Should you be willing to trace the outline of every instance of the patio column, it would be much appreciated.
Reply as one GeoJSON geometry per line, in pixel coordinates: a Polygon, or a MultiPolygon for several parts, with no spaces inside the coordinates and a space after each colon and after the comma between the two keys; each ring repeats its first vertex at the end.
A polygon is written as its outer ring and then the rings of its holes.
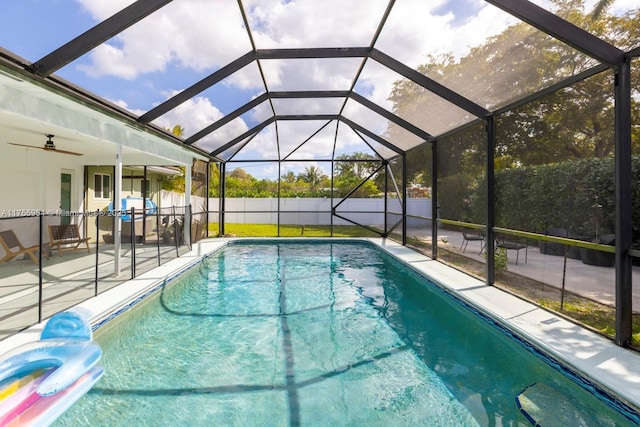
{"type": "MultiPolygon", "coordinates": [[[[113,204],[115,213],[121,210],[122,183],[122,146],[118,145],[116,156],[114,179],[114,199],[113,204]]],[[[114,242],[114,274],[117,278],[121,272],[121,216],[117,213],[114,218],[114,228],[113,232],[114,242]]]]}

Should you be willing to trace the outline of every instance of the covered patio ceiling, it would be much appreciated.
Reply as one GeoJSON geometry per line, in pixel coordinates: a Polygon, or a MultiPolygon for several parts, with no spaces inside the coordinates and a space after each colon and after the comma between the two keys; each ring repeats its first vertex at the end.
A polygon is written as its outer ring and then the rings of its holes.
{"type": "Polygon", "coordinates": [[[98,108],[93,104],[75,96],[70,97],[62,91],[33,80],[26,74],[4,72],[0,71],[0,97],[3,101],[0,111],[0,128],[2,132],[2,153],[19,158],[24,152],[37,151],[44,146],[50,134],[55,145],[54,156],[81,155],[84,164],[103,165],[114,164],[117,154],[121,152],[124,165],[144,165],[191,164],[194,157],[203,160],[208,158],[195,150],[185,151],[182,143],[178,141],[169,142],[164,132],[149,133],[133,119],[121,113],[98,108]]]}
{"type": "Polygon", "coordinates": [[[364,150],[381,159],[389,159],[449,133],[624,63],[639,53],[639,40],[606,41],[569,21],[571,14],[554,2],[504,0],[433,2],[414,0],[373,0],[306,2],[259,0],[213,1],[155,0],[124,0],[100,7],[80,1],[93,20],[86,28],[54,22],[55,38],[44,28],[36,50],[15,53],[8,45],[0,53],[1,81],[5,100],[13,99],[14,89],[25,95],[24,106],[5,101],[0,107],[0,127],[4,128],[2,141],[41,145],[45,134],[56,134],[56,144],[65,150],[82,152],[92,164],[113,158],[117,145],[124,143],[128,164],[159,164],[175,156],[175,147],[187,148],[188,156],[219,161],[273,161],[333,158],[341,154],[364,150]],[[455,46],[475,38],[477,47],[512,25],[522,25],[521,40],[503,40],[499,54],[486,59],[486,64],[466,64],[478,67],[474,82],[438,73],[437,69],[421,66],[427,59],[450,54],[456,62],[474,46],[455,46]],[[582,59],[582,68],[556,70],[554,77],[537,80],[527,75],[527,60],[514,66],[517,55],[539,51],[530,41],[551,45],[582,59]],[[411,113],[394,111],[393,88],[401,80],[430,99],[411,113]],[[105,89],[119,83],[129,91],[155,91],[152,101],[118,98],[105,89]],[[29,91],[36,99],[50,102],[49,107],[26,106],[29,91]],[[144,56],[149,66],[147,70],[126,71],[139,66],[136,55],[144,56]],[[486,78],[481,65],[505,70],[486,78]],[[61,108],[75,110],[75,119],[54,112],[61,108]],[[146,75],[145,88],[129,84],[141,75],[146,75]],[[156,43],[148,46],[135,45],[149,34],[156,43]],[[185,130],[178,138],[167,130],[176,125],[185,130]],[[19,56],[39,50],[43,56],[24,59],[19,56]],[[95,114],[107,115],[109,119],[99,125],[95,114]],[[21,88],[21,79],[35,84],[27,90],[21,88]],[[163,28],[173,28],[171,33],[158,32],[163,28]],[[159,83],[171,75],[170,83],[159,83]]]}

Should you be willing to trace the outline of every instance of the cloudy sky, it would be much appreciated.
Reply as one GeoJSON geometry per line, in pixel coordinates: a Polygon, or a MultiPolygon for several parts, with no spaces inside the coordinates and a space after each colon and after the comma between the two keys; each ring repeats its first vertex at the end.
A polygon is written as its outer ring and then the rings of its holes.
{"type": "MultiPolygon", "coordinates": [[[[187,87],[250,51],[252,47],[236,0],[175,0],[158,11],[55,73],[137,114],[142,114],[187,87]]],[[[516,21],[510,16],[480,0],[397,0],[375,48],[413,67],[425,62],[428,56],[449,53],[459,57],[516,21]]],[[[257,49],[311,47],[368,47],[388,4],[388,0],[245,0],[243,4],[257,49]]],[[[133,2],[129,0],[1,0],[3,13],[0,19],[0,46],[30,61],[35,61],[133,2]]],[[[258,66],[253,63],[154,122],[167,128],[180,124],[188,137],[266,91],[258,66]]],[[[349,90],[362,59],[280,61],[263,59],[260,64],[268,90],[349,90]]],[[[279,155],[275,141],[275,126],[268,127],[242,151],[245,159],[272,159],[283,156],[315,133],[313,143],[296,153],[297,158],[330,157],[336,125],[323,128],[324,122],[294,122],[278,124],[281,147],[279,155]]],[[[389,96],[393,83],[400,76],[369,60],[356,86],[357,92],[391,111],[389,96]]],[[[253,111],[242,116],[200,142],[203,148],[211,149],[251,128],[272,114],[270,105],[263,103],[253,111]]],[[[313,101],[275,100],[274,106],[279,114],[308,113],[338,113],[343,101],[326,99],[313,101]]],[[[362,140],[352,132],[341,130],[338,154],[367,150],[362,140]]],[[[347,109],[364,124],[380,133],[384,133],[386,122],[349,104],[347,109]]],[[[614,10],[625,11],[635,7],[636,0],[617,0],[614,10]]],[[[534,0],[536,4],[548,8],[547,0],[534,0]]],[[[273,173],[264,168],[259,174],[273,173]]],[[[587,9],[595,2],[590,0],[587,9]]]]}

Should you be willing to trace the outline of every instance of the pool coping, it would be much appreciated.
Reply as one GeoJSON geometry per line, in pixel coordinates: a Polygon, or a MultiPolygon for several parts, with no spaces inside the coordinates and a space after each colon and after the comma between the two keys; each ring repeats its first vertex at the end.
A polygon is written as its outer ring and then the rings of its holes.
{"type": "Polygon", "coordinates": [[[636,411],[640,410],[640,353],[620,347],[605,337],[518,297],[493,286],[489,286],[484,282],[390,240],[370,239],[388,253],[411,267],[473,307],[477,308],[498,323],[506,327],[570,369],[614,395],[636,411]]]}
{"type": "MultiPolygon", "coordinates": [[[[365,241],[373,244],[426,277],[471,306],[486,314],[489,318],[510,329],[516,334],[602,388],[609,391],[635,410],[640,410],[640,354],[617,346],[610,340],[562,317],[481,281],[391,240],[382,238],[321,238],[322,242],[339,241],[365,241]]],[[[203,240],[193,245],[193,249],[184,255],[77,305],[90,313],[91,324],[95,329],[196,264],[204,257],[235,241],[273,240],[273,238],[256,239],[236,238],[217,238],[203,240]]],[[[0,342],[0,355],[18,346],[38,339],[46,320],[0,342]]],[[[278,238],[278,241],[301,241],[318,240],[309,238],[278,238]]]]}

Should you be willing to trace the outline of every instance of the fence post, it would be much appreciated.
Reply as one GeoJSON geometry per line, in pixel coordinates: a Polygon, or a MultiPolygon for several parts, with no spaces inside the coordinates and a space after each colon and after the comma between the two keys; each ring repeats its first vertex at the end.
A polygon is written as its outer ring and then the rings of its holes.
{"type": "Polygon", "coordinates": [[[160,237],[161,239],[160,230],[160,212],[159,208],[157,209],[156,210],[156,232],[157,250],[157,254],[158,266],[162,265],[161,264],[160,245],[160,237]]]}
{"type": "Polygon", "coordinates": [[[178,225],[176,219],[175,205],[172,205],[172,220],[174,235],[174,239],[176,251],[176,257],[180,256],[179,255],[179,247],[178,238],[179,234],[177,228],[178,230],[178,225]]]}
{"type": "Polygon", "coordinates": [[[132,206],[130,216],[130,233],[131,255],[131,279],[134,279],[136,275],[135,266],[136,262],[135,255],[135,208],[132,206]]]}
{"type": "Polygon", "coordinates": [[[188,242],[189,250],[192,250],[192,243],[193,239],[192,230],[192,206],[190,203],[187,207],[187,211],[188,215],[186,214],[184,219],[185,227],[188,227],[188,242]]]}

